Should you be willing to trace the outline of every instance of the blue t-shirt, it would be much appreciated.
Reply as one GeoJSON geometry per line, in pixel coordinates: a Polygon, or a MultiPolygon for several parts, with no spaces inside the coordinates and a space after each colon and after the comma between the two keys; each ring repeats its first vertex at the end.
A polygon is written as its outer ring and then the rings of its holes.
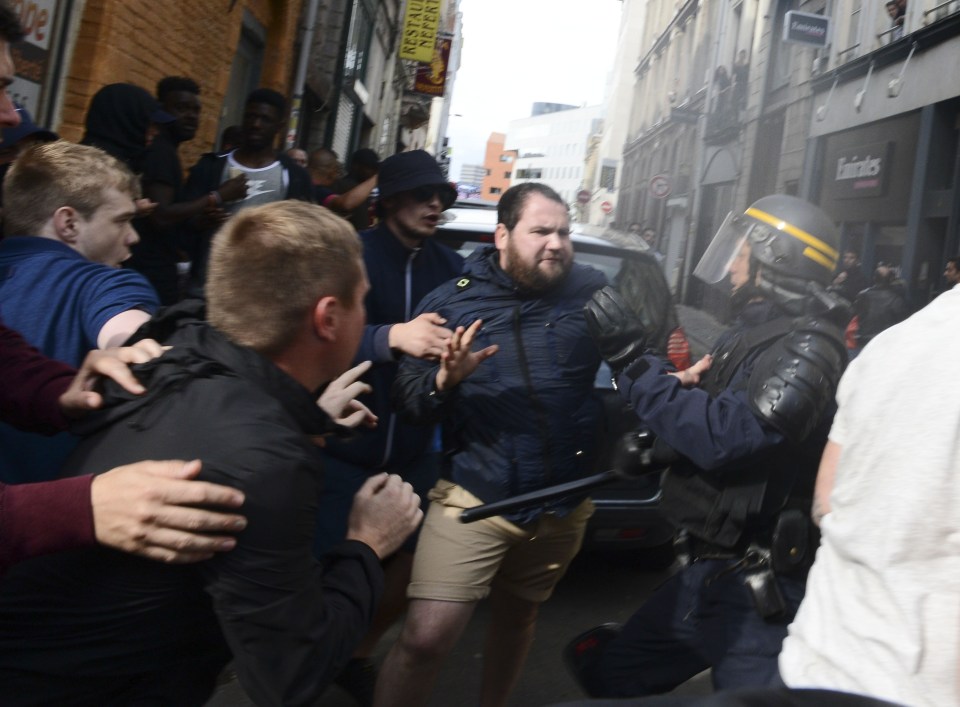
{"type": "MultiPolygon", "coordinates": [[[[114,268],[89,261],[67,245],[51,239],[36,237],[8,237],[0,242],[0,319],[7,326],[20,332],[24,338],[48,356],[78,367],[90,350],[97,348],[97,337],[103,326],[114,316],[132,309],[140,309],[153,315],[159,305],[157,294],[143,276],[133,271],[114,268]]],[[[65,433],[52,438],[18,431],[11,426],[1,425],[0,430],[0,482],[11,483],[47,480],[59,475],[61,464],[74,445],[73,438],[65,433]]]]}

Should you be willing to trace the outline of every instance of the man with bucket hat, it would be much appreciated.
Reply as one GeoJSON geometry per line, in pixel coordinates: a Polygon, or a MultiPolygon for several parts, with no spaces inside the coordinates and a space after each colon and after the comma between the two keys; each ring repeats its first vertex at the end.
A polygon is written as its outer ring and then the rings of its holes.
{"type": "MultiPolygon", "coordinates": [[[[381,163],[379,173],[378,225],[360,234],[371,288],[365,299],[367,322],[356,360],[374,363],[364,379],[373,389],[361,399],[379,419],[376,428],[362,431],[360,438],[347,442],[329,440],[324,450],[326,487],[318,511],[316,551],[318,556],[344,538],[353,496],[369,476],[385,471],[401,475],[423,499],[439,474],[439,454],[434,427],[402,424],[391,409],[390,393],[401,355],[437,361],[452,334],[439,314],[428,312],[412,317],[421,299],[436,287],[461,274],[463,259],[454,251],[432,240],[443,213],[456,199],[456,190],[446,181],[434,157],[421,149],[392,155],[381,163]]],[[[414,535],[386,565],[385,594],[370,632],[338,682],[364,705],[371,701],[375,672],[369,657],[381,635],[402,611],[416,539],[414,535]]]]}

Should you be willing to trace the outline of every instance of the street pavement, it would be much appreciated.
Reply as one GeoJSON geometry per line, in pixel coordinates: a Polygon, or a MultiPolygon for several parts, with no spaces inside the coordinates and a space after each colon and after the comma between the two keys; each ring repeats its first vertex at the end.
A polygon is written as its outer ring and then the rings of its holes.
{"type": "MultiPolygon", "coordinates": [[[[642,555],[610,555],[582,553],[574,562],[552,597],[541,609],[535,640],[517,686],[508,703],[509,707],[539,707],[584,697],[564,667],[561,658],[562,648],[576,635],[594,626],[611,621],[623,623],[672,572],[674,568],[654,570],[645,566],[642,555]]],[[[489,614],[486,603],[481,602],[463,636],[446,660],[428,707],[457,707],[476,704],[479,691],[483,646],[489,614]]],[[[207,707],[252,707],[253,703],[245,696],[236,679],[232,678],[222,685],[207,707]]],[[[708,673],[703,673],[677,688],[674,694],[705,695],[712,692],[708,673]]],[[[334,685],[319,700],[316,707],[355,707],[354,700],[334,685]]],[[[394,627],[382,640],[376,652],[375,659],[379,665],[396,638],[398,627],[394,627]]]]}

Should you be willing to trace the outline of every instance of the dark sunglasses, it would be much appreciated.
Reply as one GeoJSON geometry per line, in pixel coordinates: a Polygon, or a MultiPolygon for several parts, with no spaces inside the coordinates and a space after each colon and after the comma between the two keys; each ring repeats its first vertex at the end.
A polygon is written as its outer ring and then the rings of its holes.
{"type": "Polygon", "coordinates": [[[414,200],[420,203],[425,203],[430,201],[436,196],[445,205],[450,204],[451,188],[446,185],[424,185],[412,189],[410,192],[414,200]]]}

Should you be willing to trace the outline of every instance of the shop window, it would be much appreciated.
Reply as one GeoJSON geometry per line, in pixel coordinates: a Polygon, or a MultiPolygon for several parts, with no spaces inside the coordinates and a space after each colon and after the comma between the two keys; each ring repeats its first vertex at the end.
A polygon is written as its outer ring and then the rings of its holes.
{"type": "Polygon", "coordinates": [[[601,168],[600,186],[608,191],[612,191],[615,185],[616,167],[610,166],[605,166],[601,168]]]}
{"type": "Polygon", "coordinates": [[[847,29],[847,35],[845,47],[838,53],[838,61],[848,61],[858,56],[859,52],[860,42],[859,38],[862,13],[862,0],[853,0],[850,16],[847,29]]]}
{"type": "Polygon", "coordinates": [[[350,21],[350,25],[344,58],[344,64],[343,73],[346,85],[349,79],[357,79],[362,81],[365,77],[367,65],[367,57],[374,25],[373,16],[365,0],[354,0],[350,21]]]}

